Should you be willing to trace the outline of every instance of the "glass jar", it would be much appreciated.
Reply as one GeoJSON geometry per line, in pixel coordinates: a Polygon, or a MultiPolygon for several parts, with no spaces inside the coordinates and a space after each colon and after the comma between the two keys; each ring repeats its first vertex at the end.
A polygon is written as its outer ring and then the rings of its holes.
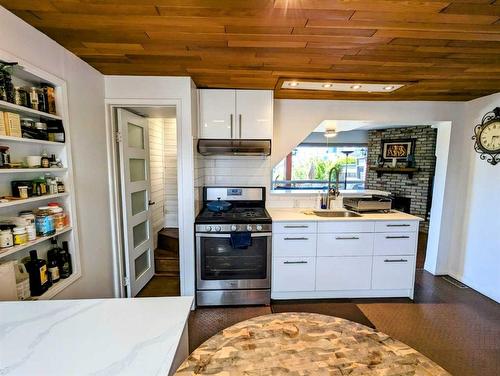
{"type": "Polygon", "coordinates": [[[13,241],[13,237],[12,233],[10,229],[5,230],[1,231],[0,232],[0,248],[6,248],[11,247],[14,245],[13,241]]]}
{"type": "Polygon", "coordinates": [[[56,230],[62,230],[65,226],[65,215],[63,209],[60,207],[52,207],[51,210],[54,221],[54,225],[56,230]]]}
{"type": "Polygon", "coordinates": [[[49,236],[55,234],[55,229],[54,220],[50,208],[46,207],[42,207],[35,211],[35,218],[36,236],[49,236]]]}
{"type": "Polygon", "coordinates": [[[13,230],[13,235],[14,245],[22,245],[27,243],[28,241],[28,235],[25,227],[15,227],[13,230]]]}

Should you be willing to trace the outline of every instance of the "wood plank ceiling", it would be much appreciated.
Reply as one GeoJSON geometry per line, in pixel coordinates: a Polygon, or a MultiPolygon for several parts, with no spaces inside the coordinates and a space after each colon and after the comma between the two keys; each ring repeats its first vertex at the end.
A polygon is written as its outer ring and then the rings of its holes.
{"type": "Polygon", "coordinates": [[[131,75],[162,75],[191,76],[200,88],[256,88],[275,89],[276,98],[308,98],[389,100],[467,100],[500,91],[500,0],[226,0],[0,0],[2,5],[86,61],[104,74],[131,75]],[[392,93],[373,94],[352,92],[312,92],[279,88],[284,79],[303,79],[331,81],[405,83],[409,85],[392,93]]]}

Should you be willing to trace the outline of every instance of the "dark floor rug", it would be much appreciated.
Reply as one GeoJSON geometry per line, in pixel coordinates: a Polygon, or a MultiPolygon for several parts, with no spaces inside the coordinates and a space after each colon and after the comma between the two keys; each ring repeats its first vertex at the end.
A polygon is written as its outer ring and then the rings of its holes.
{"type": "Polygon", "coordinates": [[[322,314],[341,318],[356,322],[369,327],[375,328],[374,324],[369,320],[357,306],[356,304],[349,302],[342,302],[327,300],[310,301],[292,300],[285,301],[272,301],[271,308],[273,313],[294,312],[304,312],[322,314]]]}

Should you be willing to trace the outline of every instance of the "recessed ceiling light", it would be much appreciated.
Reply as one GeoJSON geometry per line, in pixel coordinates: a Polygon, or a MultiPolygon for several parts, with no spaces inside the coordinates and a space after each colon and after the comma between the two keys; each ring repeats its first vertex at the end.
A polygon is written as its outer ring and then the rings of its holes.
{"type": "Polygon", "coordinates": [[[394,86],[390,85],[389,86],[385,86],[384,89],[385,90],[390,91],[388,90],[393,90],[394,88],[394,86]]]}
{"type": "Polygon", "coordinates": [[[356,90],[361,88],[361,85],[357,84],[352,86],[351,85],[351,89],[356,90]]]}
{"type": "Polygon", "coordinates": [[[328,88],[332,87],[332,84],[330,83],[326,83],[321,86],[324,88],[328,88]]]}
{"type": "Polygon", "coordinates": [[[297,82],[290,82],[288,85],[292,87],[295,87],[299,85],[299,83],[297,82]]]}
{"type": "Polygon", "coordinates": [[[336,130],[334,129],[326,129],[324,133],[324,137],[329,138],[335,137],[337,134],[336,130]]]}

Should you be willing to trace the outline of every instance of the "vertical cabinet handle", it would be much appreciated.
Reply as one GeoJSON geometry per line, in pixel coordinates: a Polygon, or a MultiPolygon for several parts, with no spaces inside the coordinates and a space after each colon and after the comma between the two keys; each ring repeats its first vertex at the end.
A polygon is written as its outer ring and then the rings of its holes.
{"type": "Polygon", "coordinates": [[[233,131],[233,114],[230,114],[230,126],[231,138],[234,138],[233,131]]]}
{"type": "Polygon", "coordinates": [[[242,138],[242,116],[243,115],[239,114],[239,138],[242,138]]]}

